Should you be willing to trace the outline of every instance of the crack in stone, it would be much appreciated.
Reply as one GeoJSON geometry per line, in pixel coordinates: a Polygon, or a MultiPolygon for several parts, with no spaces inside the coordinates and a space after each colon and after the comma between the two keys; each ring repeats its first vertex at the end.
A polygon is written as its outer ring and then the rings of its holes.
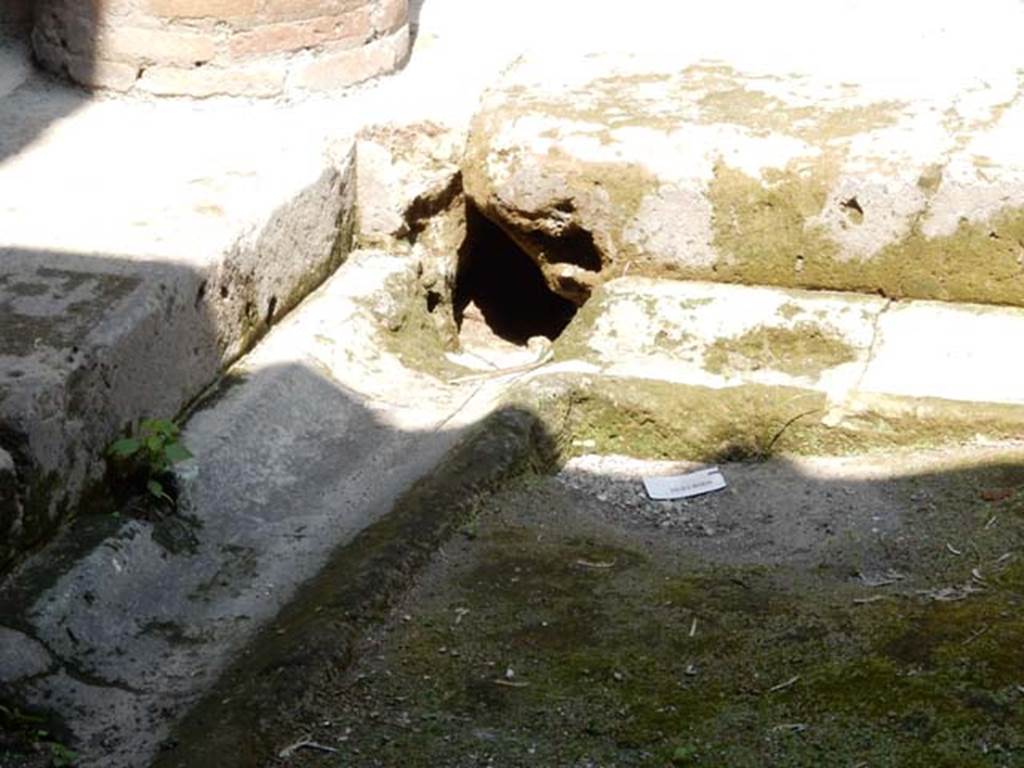
{"type": "Polygon", "coordinates": [[[885,304],[877,313],[874,318],[872,326],[872,337],[870,342],[862,371],[852,391],[854,393],[860,392],[864,381],[865,380],[877,353],[877,349],[880,341],[880,326],[882,318],[892,307],[896,302],[890,298],[886,298],[885,304]]]}

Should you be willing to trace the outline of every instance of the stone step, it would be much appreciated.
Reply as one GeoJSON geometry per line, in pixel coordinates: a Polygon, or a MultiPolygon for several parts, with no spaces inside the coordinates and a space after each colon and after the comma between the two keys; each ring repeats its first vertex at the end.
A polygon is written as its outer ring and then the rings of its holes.
{"type": "Polygon", "coordinates": [[[900,301],[849,294],[626,277],[608,282],[558,345],[561,356],[578,356],[598,366],[605,375],[648,378],[718,388],[740,384],[799,387],[825,392],[836,404],[857,396],[887,396],[1024,406],[1024,360],[1013,352],[1012,339],[1024,338],[1024,309],[922,301],[900,301]]]}
{"type": "Polygon", "coordinates": [[[25,72],[7,92],[0,83],[0,386],[0,446],[14,466],[14,494],[0,493],[0,572],[4,572],[18,553],[43,541],[74,511],[83,494],[103,475],[103,450],[140,418],[171,418],[337,267],[349,247],[353,193],[353,143],[342,141],[330,155],[322,142],[306,141],[290,115],[254,114],[243,107],[202,108],[191,105],[90,101],[73,89],[25,72]],[[44,134],[37,129],[52,120],[44,134]]]}
{"type": "Polygon", "coordinates": [[[381,350],[377,304],[391,301],[386,289],[416,281],[414,264],[407,259],[365,252],[352,257],[329,281],[234,368],[222,389],[188,419],[182,438],[195,457],[179,467],[180,508],[160,519],[84,517],[45,551],[26,562],[0,593],[0,614],[17,635],[19,655],[1,668],[8,676],[0,681],[30,704],[50,709],[65,719],[83,766],[132,766],[148,764],[173,724],[216,680],[256,632],[288,604],[301,584],[317,575],[332,552],[389,512],[396,499],[440,460],[493,405],[493,398],[480,385],[450,386],[404,367],[395,356],[381,350]]]}
{"type": "MultiPolygon", "coordinates": [[[[555,345],[555,362],[532,373],[533,401],[545,388],[545,379],[563,380],[555,389],[575,388],[604,402],[613,417],[638,422],[630,427],[642,441],[645,419],[652,437],[678,431],[682,441],[661,448],[678,458],[703,459],[714,453],[713,437],[743,436],[768,441],[792,419],[799,421],[805,443],[788,439],[777,447],[799,453],[859,450],[879,446],[955,443],[975,439],[1017,439],[1024,435],[1024,362],[1013,350],[1012,339],[1024,337],[1024,309],[923,301],[901,301],[851,294],[628,277],[612,280],[601,287],[555,345]],[[773,434],[753,435],[759,429],[773,434]]],[[[617,448],[629,448],[623,435],[617,448]]]]}
{"type": "Polygon", "coordinates": [[[626,274],[875,293],[891,297],[1024,306],[1024,157],[1018,137],[1024,133],[1024,86],[1018,53],[997,45],[959,74],[937,60],[934,72],[922,72],[917,57],[898,47],[858,73],[836,66],[835,55],[821,57],[818,69],[793,62],[781,46],[772,46],[776,58],[694,59],[690,50],[598,54],[588,57],[526,56],[486,94],[471,129],[463,173],[467,197],[540,265],[551,289],[580,305],[599,283],[626,274]]]}

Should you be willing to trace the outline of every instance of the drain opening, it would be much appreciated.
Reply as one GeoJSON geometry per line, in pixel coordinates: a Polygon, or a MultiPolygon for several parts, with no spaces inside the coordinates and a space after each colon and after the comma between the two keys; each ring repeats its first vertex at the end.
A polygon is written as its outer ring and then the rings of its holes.
{"type": "Polygon", "coordinates": [[[466,239],[459,253],[454,300],[455,319],[460,330],[471,306],[476,308],[491,331],[503,340],[516,344],[525,344],[532,336],[543,336],[554,341],[576,314],[577,308],[573,303],[555,294],[549,289],[539,268],[499,227],[488,220],[472,206],[466,206],[466,239]]]}

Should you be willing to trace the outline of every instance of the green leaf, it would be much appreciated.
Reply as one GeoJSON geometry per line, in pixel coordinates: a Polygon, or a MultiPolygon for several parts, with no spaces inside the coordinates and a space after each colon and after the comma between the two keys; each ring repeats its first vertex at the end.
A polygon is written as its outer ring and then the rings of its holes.
{"type": "Polygon", "coordinates": [[[145,442],[147,450],[154,455],[157,455],[163,450],[165,440],[161,437],[156,435],[152,435],[147,437],[145,442]]]}
{"type": "Polygon", "coordinates": [[[178,428],[172,421],[161,419],[152,419],[142,422],[142,429],[148,433],[173,438],[178,434],[178,428]]]}
{"type": "Polygon", "coordinates": [[[178,442],[170,442],[164,448],[164,454],[167,460],[172,464],[187,460],[194,456],[185,446],[178,442]]]}
{"type": "Polygon", "coordinates": [[[169,498],[165,492],[163,486],[159,481],[151,479],[147,483],[147,491],[156,498],[169,500],[169,498]]]}
{"type": "Polygon", "coordinates": [[[109,448],[109,454],[121,457],[128,457],[138,452],[142,446],[141,442],[135,438],[127,438],[116,441],[109,448]]]}
{"type": "Polygon", "coordinates": [[[71,768],[78,759],[78,754],[62,744],[57,742],[47,742],[51,752],[52,764],[55,768],[71,768]]]}
{"type": "Polygon", "coordinates": [[[694,759],[697,754],[697,749],[693,746],[679,746],[674,750],[672,757],[672,764],[676,766],[695,765],[694,759]]]}

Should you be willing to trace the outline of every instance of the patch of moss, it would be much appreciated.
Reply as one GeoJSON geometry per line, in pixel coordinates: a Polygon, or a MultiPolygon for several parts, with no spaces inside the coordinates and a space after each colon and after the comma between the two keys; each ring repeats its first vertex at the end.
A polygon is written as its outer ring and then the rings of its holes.
{"type": "Polygon", "coordinates": [[[794,135],[809,142],[822,143],[844,138],[893,125],[903,105],[898,102],[885,102],[868,105],[830,109],[821,105],[795,107],[775,96],[749,86],[739,76],[733,84],[714,88],[699,99],[702,123],[726,123],[744,126],[758,133],[780,133],[794,135]]]}
{"type": "Polygon", "coordinates": [[[1024,302],[1024,209],[1007,208],[985,222],[961,221],[954,233],[943,237],[928,238],[916,227],[904,240],[892,244],[863,264],[868,279],[891,296],[937,299],[946,301],[1020,305],[1024,302]]]}
{"type": "MultiPolygon", "coordinates": [[[[722,259],[713,268],[690,270],[689,276],[745,283],[882,293],[893,298],[933,299],[960,302],[1018,305],[1024,303],[1024,210],[1007,208],[985,222],[962,221],[952,235],[929,238],[916,223],[905,237],[865,259],[840,260],[839,247],[823,226],[810,222],[823,211],[836,169],[835,161],[827,159],[803,167],[793,164],[783,172],[768,173],[763,182],[720,163],[708,192],[713,208],[714,243],[722,259]]],[[[939,183],[926,173],[923,183],[930,186],[939,183]]]]}
{"type": "MultiPolygon", "coordinates": [[[[641,552],[606,529],[581,536],[570,528],[542,529],[493,518],[440,586],[436,581],[414,597],[410,615],[389,634],[378,663],[364,664],[364,670],[387,669],[365,685],[355,684],[346,699],[366,700],[364,705],[411,713],[413,727],[393,725],[388,715],[365,722],[350,760],[371,747],[376,758],[412,766],[458,764],[469,753],[501,756],[506,765],[575,765],[582,761],[619,766],[673,765],[802,768],[825,765],[1002,767],[1024,752],[1023,719],[1011,671],[991,678],[976,673],[1003,655],[1021,654],[1020,626],[1004,610],[1021,595],[1011,589],[961,607],[916,601],[907,594],[883,603],[855,606],[835,579],[801,576],[783,567],[683,566],[660,550],[641,552]],[[892,654],[893,639],[912,632],[938,650],[930,664],[892,654]],[[992,645],[969,643],[969,619],[999,628],[992,645]],[[611,566],[599,570],[578,565],[600,559],[611,566]]],[[[559,506],[557,494],[543,503],[559,506]]]]}
{"type": "Polygon", "coordinates": [[[792,164],[786,173],[776,172],[764,183],[720,162],[707,193],[713,208],[714,245],[722,257],[714,272],[715,277],[728,281],[770,285],[834,286],[838,246],[822,225],[808,225],[809,220],[823,211],[836,171],[835,167],[811,165],[804,169],[792,164]]]}
{"type": "Polygon", "coordinates": [[[752,329],[737,337],[717,339],[705,352],[704,365],[709,372],[720,374],[746,370],[774,369],[798,376],[816,378],[823,370],[856,360],[856,350],[834,331],[810,322],[801,322],[791,328],[766,326],[752,329]]]}
{"type": "Polygon", "coordinates": [[[387,288],[401,307],[393,319],[392,328],[382,328],[380,333],[387,350],[401,359],[406,367],[446,380],[463,373],[463,369],[448,361],[445,355],[450,350],[452,341],[443,337],[428,308],[427,297],[418,285],[410,285],[408,281],[403,279],[387,288]]]}
{"type": "Polygon", "coordinates": [[[547,115],[575,123],[580,132],[587,125],[606,135],[610,142],[613,131],[625,128],[646,128],[667,132],[677,130],[686,122],[733,124],[761,134],[776,132],[796,136],[810,142],[829,142],[893,125],[898,118],[904,103],[893,101],[837,106],[821,102],[800,106],[785,100],[759,86],[777,78],[744,74],[728,66],[694,65],[677,74],[659,73],[617,74],[594,78],[583,87],[553,97],[544,93],[516,94],[509,106],[522,112],[547,115]]]}
{"type": "MultiPolygon", "coordinates": [[[[777,310],[777,314],[781,317],[787,320],[791,320],[804,312],[804,309],[792,302],[786,302],[777,310]]],[[[869,313],[866,313],[862,316],[869,317],[869,313]]]]}
{"type": "Polygon", "coordinates": [[[587,452],[622,454],[639,457],[702,461],[760,459],[774,454],[843,455],[875,449],[949,445],[976,439],[979,435],[996,439],[1017,437],[1024,423],[1020,408],[929,400],[881,401],[831,427],[821,421],[829,406],[823,393],[799,388],[750,384],[723,388],[688,386],[648,380],[604,378],[590,381],[565,380],[562,393],[543,402],[529,390],[519,389],[510,394],[511,401],[528,405],[550,422],[552,432],[565,432],[568,441],[593,441],[587,452]]]}

